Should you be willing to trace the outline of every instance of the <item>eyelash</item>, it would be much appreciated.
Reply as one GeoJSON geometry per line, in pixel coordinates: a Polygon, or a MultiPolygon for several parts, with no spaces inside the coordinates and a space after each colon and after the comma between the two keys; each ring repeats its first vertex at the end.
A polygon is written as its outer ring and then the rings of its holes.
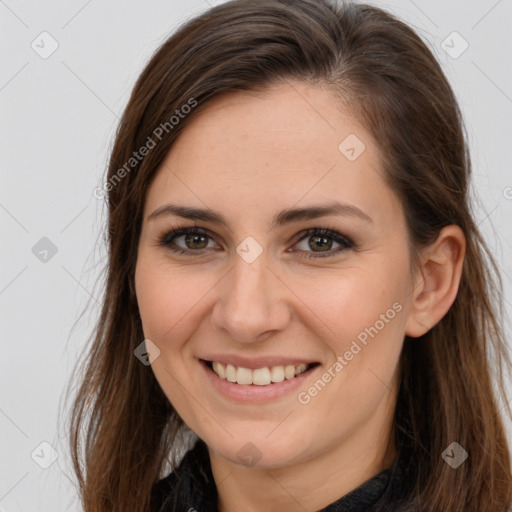
{"type": "MultiPolygon", "coordinates": [[[[293,241],[294,245],[312,236],[317,235],[328,237],[332,239],[341,246],[325,253],[318,253],[306,251],[297,251],[299,256],[305,259],[311,259],[328,257],[333,256],[345,250],[355,248],[354,243],[347,237],[333,230],[315,227],[303,231],[294,236],[293,241]]],[[[175,239],[180,236],[189,234],[205,236],[211,239],[215,239],[208,230],[195,227],[185,228],[181,227],[178,227],[168,232],[163,236],[159,238],[159,245],[164,246],[173,252],[182,255],[192,255],[197,256],[199,252],[203,251],[208,249],[190,250],[184,249],[176,245],[172,246],[175,239]]]]}

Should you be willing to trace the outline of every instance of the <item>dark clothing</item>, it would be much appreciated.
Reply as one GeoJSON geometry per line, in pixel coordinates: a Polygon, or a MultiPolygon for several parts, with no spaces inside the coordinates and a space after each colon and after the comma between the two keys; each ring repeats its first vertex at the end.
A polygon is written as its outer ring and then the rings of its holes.
{"type": "MultiPolygon", "coordinates": [[[[194,447],[185,454],[177,470],[158,482],[153,489],[155,501],[154,512],[217,512],[217,492],[211,469],[207,445],[199,438],[194,447]]],[[[407,495],[410,487],[412,466],[408,455],[405,451],[390,467],[368,480],[352,491],[326,507],[320,512],[413,512],[412,508],[407,506],[407,495]]]]}

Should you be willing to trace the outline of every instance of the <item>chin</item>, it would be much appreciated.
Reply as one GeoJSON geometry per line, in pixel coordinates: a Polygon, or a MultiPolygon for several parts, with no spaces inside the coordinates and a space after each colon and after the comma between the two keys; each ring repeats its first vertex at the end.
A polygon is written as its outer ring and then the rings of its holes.
{"type": "Polygon", "coordinates": [[[280,436],[276,433],[274,439],[267,437],[269,431],[265,429],[265,433],[258,435],[236,435],[223,443],[219,443],[217,438],[216,442],[211,443],[205,438],[207,445],[219,455],[230,462],[242,467],[258,469],[274,469],[296,463],[305,458],[305,452],[302,439],[300,442],[289,436],[280,436]]]}

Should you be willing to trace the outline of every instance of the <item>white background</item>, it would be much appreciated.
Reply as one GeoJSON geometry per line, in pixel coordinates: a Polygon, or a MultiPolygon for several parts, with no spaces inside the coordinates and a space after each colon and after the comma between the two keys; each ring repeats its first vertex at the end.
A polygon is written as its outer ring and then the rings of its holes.
{"type": "MultiPolygon", "coordinates": [[[[72,485],[65,433],[58,426],[63,391],[71,375],[71,369],[88,337],[98,311],[99,285],[96,281],[105,258],[100,234],[105,217],[103,205],[92,193],[101,183],[117,122],[140,70],[159,44],[183,21],[219,2],[200,0],[156,0],[152,2],[83,0],[35,2],[0,0],[1,67],[0,80],[0,168],[1,176],[0,201],[1,257],[0,288],[1,328],[0,399],[0,511],[80,511],[72,485]],[[30,455],[45,440],[58,452],[58,459],[47,469],[40,468],[30,455]],[[45,30],[58,42],[58,49],[45,60],[30,45],[45,30]],[[40,261],[31,250],[42,237],[50,239],[58,252],[46,262],[40,261]],[[79,316],[89,300],[91,309],[79,320],[79,316]]],[[[512,315],[512,231],[512,175],[510,167],[512,100],[512,0],[429,1],[396,0],[374,3],[393,12],[413,26],[436,54],[455,90],[465,116],[473,160],[475,188],[481,200],[476,206],[476,217],[499,262],[504,278],[508,334],[512,315]],[[455,60],[443,50],[442,41],[456,30],[470,46],[455,60]]],[[[455,51],[462,42],[454,40],[455,51]]]]}

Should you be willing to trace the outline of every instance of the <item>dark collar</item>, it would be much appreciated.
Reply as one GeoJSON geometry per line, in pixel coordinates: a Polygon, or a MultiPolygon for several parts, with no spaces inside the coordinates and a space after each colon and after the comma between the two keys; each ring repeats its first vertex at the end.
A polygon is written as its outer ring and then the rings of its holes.
{"type": "MultiPolygon", "coordinates": [[[[153,512],[187,512],[191,509],[201,512],[217,512],[217,491],[211,469],[208,450],[206,444],[199,438],[194,447],[185,454],[178,468],[156,484],[153,489],[154,497],[156,505],[153,512]]],[[[399,510],[400,500],[406,498],[411,482],[412,460],[408,452],[403,450],[400,456],[390,467],[368,480],[352,491],[326,507],[321,512],[378,512],[390,510],[399,510]]]]}

